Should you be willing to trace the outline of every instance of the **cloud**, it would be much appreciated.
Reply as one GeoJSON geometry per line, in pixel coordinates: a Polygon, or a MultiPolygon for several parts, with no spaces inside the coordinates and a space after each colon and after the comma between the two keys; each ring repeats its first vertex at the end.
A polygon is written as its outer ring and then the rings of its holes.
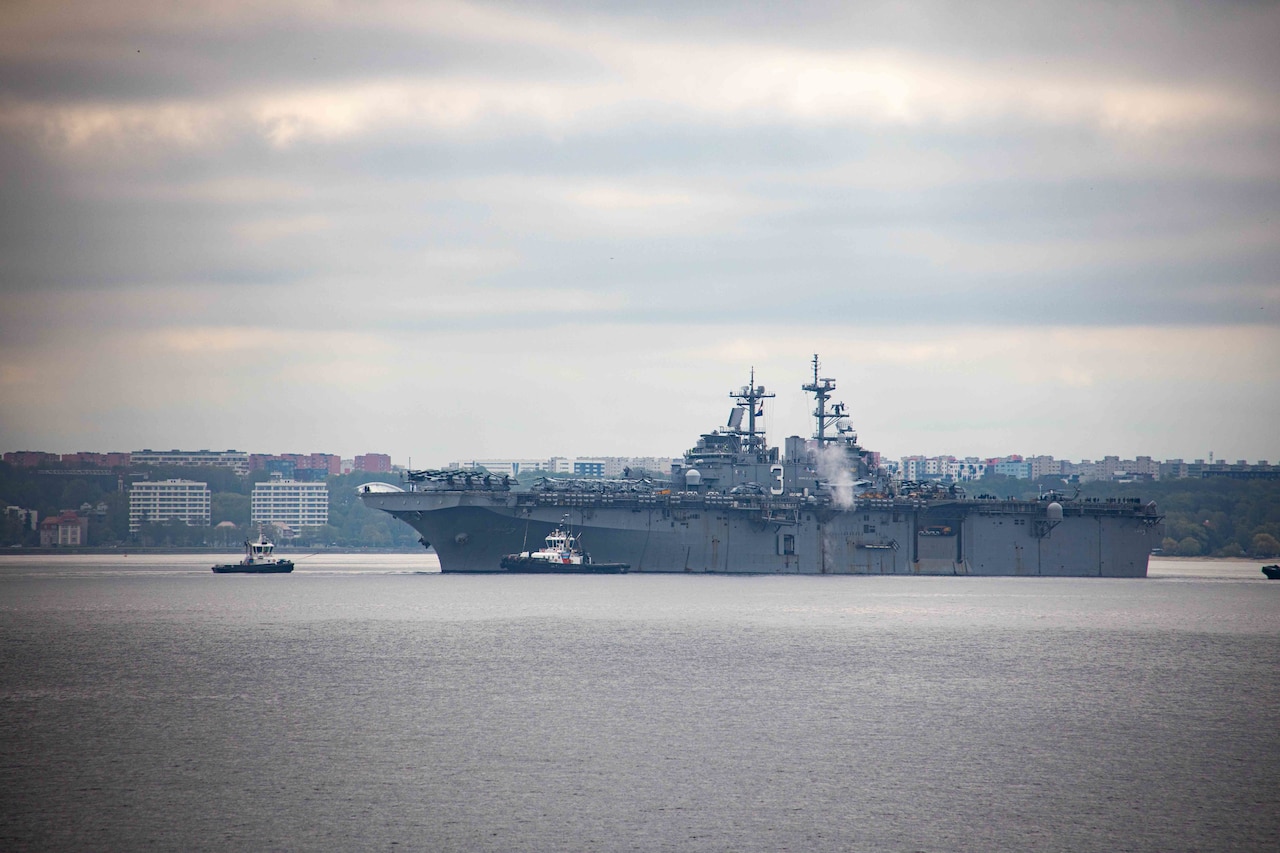
{"type": "Polygon", "coordinates": [[[459,133],[487,136],[509,132],[512,126],[557,135],[652,120],[745,127],[783,123],[871,128],[989,126],[1013,120],[1056,127],[1083,126],[1116,136],[1215,130],[1227,125],[1248,129],[1276,121],[1275,106],[1238,92],[1200,87],[1171,87],[1152,82],[1045,76],[1016,67],[993,73],[907,54],[822,55],[750,45],[708,50],[692,43],[618,48],[624,58],[613,71],[624,79],[592,83],[473,78],[385,79],[228,97],[214,102],[175,100],[141,103],[90,101],[48,104],[26,101],[0,105],[0,125],[37,132],[72,149],[138,138],[189,147],[206,147],[234,137],[246,126],[276,148],[394,132],[414,134],[459,133]]]}
{"type": "MultiPolygon", "coordinates": [[[[313,444],[360,452],[379,446],[416,457],[559,452],[676,452],[722,416],[722,394],[754,363],[770,385],[792,389],[816,349],[859,399],[863,431],[889,452],[1011,452],[1035,442],[1056,453],[1183,452],[1212,432],[1257,455],[1272,455],[1260,424],[1275,423],[1275,328],[1280,327],[1280,100],[1275,93],[1280,7],[1181,3],[1077,4],[813,3],[800,15],[768,5],[520,3],[226,3],[197,7],[124,0],[110,4],[9,3],[0,17],[0,285],[0,382],[6,390],[3,435],[92,446],[313,444]],[[226,414],[246,394],[324,416],[253,431],[226,414]],[[540,400],[571,396],[568,420],[540,412],[540,400]]],[[[807,431],[807,402],[794,393],[773,415],[780,430],[807,431]]]]}
{"type": "Polygon", "coordinates": [[[34,129],[72,148],[117,143],[126,138],[159,139],[180,146],[216,146],[247,128],[276,148],[387,133],[501,135],[515,128],[556,135],[651,121],[743,127],[789,124],[866,128],[984,126],[1015,121],[1061,128],[1077,126],[1120,137],[1270,126],[1278,119],[1274,96],[1234,81],[1151,75],[1127,62],[1067,63],[1002,51],[979,58],[927,49],[869,43],[852,32],[843,46],[788,39],[785,27],[768,38],[757,32],[722,32],[716,37],[683,36],[652,21],[638,28],[628,19],[550,17],[532,10],[462,3],[374,4],[355,13],[336,6],[313,10],[286,3],[252,8],[235,5],[220,13],[177,15],[142,4],[120,6],[118,20],[88,13],[84,22],[29,7],[14,17],[15,34],[3,43],[5,55],[20,65],[72,60],[72,48],[103,37],[115,42],[115,52],[98,49],[85,61],[124,90],[118,94],[73,88],[46,102],[19,92],[0,108],[0,121],[9,127],[34,129]],[[284,52],[274,73],[249,57],[254,77],[239,81],[224,58],[233,40],[268,35],[282,28],[294,29],[296,39],[323,49],[323,63],[301,51],[284,52]],[[417,60],[407,48],[361,66],[345,55],[366,56],[378,38],[418,38],[434,61],[417,60]],[[168,71],[180,83],[158,97],[128,98],[127,89],[168,71]],[[128,35],[139,33],[149,52],[124,55],[128,35]],[[200,76],[223,81],[220,90],[208,91],[200,76]],[[342,52],[334,57],[335,35],[345,30],[342,52]],[[159,59],[151,59],[152,42],[158,42],[159,59]],[[121,68],[126,61],[147,71],[121,68]],[[508,66],[501,56],[520,57],[508,66]]]}

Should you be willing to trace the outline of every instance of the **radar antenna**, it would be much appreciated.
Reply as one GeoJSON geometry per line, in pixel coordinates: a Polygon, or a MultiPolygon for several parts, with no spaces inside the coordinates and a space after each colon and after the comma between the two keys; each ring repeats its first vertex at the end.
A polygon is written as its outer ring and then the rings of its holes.
{"type": "MultiPolygon", "coordinates": [[[[732,392],[728,395],[737,401],[738,412],[745,406],[747,417],[747,443],[749,448],[761,450],[766,449],[764,432],[757,430],[756,420],[763,415],[762,403],[764,399],[775,398],[775,394],[766,392],[764,386],[756,386],[754,376],[754,367],[751,367],[750,384],[741,388],[738,392],[732,392]]],[[[731,425],[735,419],[740,424],[741,416],[731,420],[731,425]]]]}
{"type": "Polygon", "coordinates": [[[837,441],[839,437],[847,435],[853,431],[843,422],[847,416],[844,403],[835,403],[828,413],[827,402],[835,388],[835,382],[832,378],[819,378],[820,363],[817,353],[812,359],[813,371],[813,382],[802,386],[802,390],[814,394],[817,400],[817,407],[813,414],[817,420],[817,428],[815,436],[820,449],[827,443],[837,441]],[[829,428],[833,429],[838,435],[826,436],[829,428]]]}

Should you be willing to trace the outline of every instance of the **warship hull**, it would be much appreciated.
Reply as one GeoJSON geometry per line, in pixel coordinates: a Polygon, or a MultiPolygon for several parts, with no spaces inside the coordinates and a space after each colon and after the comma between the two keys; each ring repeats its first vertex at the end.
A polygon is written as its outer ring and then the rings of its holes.
{"type": "Polygon", "coordinates": [[[719,495],[669,495],[626,497],[437,489],[365,494],[361,499],[371,508],[383,510],[412,526],[438,555],[443,572],[495,572],[505,556],[543,538],[567,517],[597,559],[629,564],[631,572],[755,574],[894,574],[1007,576],[1146,577],[1149,554],[1162,535],[1159,516],[1150,508],[1127,502],[1049,504],[1033,501],[858,499],[844,507],[801,500],[735,499],[719,495]]]}

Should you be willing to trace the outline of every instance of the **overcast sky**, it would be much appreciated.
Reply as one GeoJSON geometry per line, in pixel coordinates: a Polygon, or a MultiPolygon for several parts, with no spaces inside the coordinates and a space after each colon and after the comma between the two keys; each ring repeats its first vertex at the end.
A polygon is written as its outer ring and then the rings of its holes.
{"type": "Polygon", "coordinates": [[[678,455],[728,414],[728,392],[755,374],[777,397],[766,418],[772,441],[813,430],[801,386],[817,351],[866,446],[888,454],[1025,455],[1280,458],[1280,6],[1245,2],[770,3],[446,2],[10,2],[0,15],[0,450],[238,449],[259,452],[386,453],[417,466],[485,456],[678,455]]]}

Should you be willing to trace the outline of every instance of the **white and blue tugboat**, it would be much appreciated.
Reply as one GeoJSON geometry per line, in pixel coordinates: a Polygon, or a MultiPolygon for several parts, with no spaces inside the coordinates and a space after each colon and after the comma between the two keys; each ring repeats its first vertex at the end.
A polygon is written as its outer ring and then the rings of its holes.
{"type": "Polygon", "coordinates": [[[578,539],[573,535],[566,516],[562,524],[546,536],[544,548],[534,551],[525,551],[504,556],[500,562],[501,568],[509,572],[524,573],[618,574],[628,572],[629,563],[594,563],[589,553],[582,552],[578,546],[578,539]]]}
{"type": "Polygon", "coordinates": [[[216,565],[211,568],[214,573],[253,573],[257,574],[280,573],[292,573],[295,564],[289,559],[279,558],[273,556],[274,546],[260,530],[258,539],[254,541],[245,541],[245,558],[239,563],[216,565]]]}

